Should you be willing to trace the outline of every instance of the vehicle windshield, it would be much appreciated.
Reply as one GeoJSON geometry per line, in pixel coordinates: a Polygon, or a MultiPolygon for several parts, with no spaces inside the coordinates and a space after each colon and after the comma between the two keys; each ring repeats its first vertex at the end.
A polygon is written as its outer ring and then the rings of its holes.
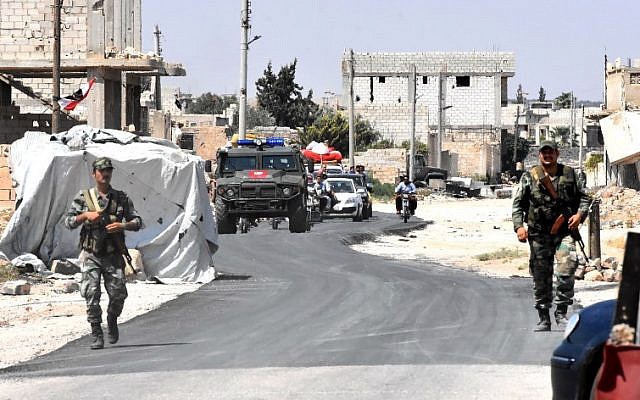
{"type": "Polygon", "coordinates": [[[224,158],[222,164],[222,169],[223,173],[227,172],[231,172],[247,170],[256,169],[257,160],[255,156],[235,156],[224,158]]]}
{"type": "Polygon", "coordinates": [[[296,171],[298,167],[297,166],[296,157],[293,155],[262,155],[262,168],[267,169],[272,169],[290,171],[296,171]]]}
{"type": "Polygon", "coordinates": [[[352,181],[329,181],[329,184],[334,193],[355,193],[355,189],[352,181]]]}

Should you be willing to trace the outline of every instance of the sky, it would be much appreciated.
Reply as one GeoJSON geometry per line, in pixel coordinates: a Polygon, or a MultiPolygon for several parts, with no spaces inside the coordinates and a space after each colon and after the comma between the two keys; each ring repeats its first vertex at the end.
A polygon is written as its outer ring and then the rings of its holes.
{"type": "MultiPolygon", "coordinates": [[[[626,63],[629,58],[640,58],[640,50],[637,45],[640,29],[637,19],[640,14],[640,2],[625,0],[541,0],[531,1],[509,0],[484,1],[478,0],[251,0],[251,28],[249,40],[258,34],[262,37],[249,45],[247,84],[249,97],[255,96],[255,81],[262,76],[267,65],[271,60],[274,72],[297,59],[296,82],[304,88],[304,94],[312,88],[314,100],[319,101],[327,92],[342,93],[340,62],[344,50],[351,48],[356,52],[500,51],[515,52],[516,76],[509,79],[508,98],[515,98],[517,86],[521,84],[527,98],[537,98],[540,86],[544,87],[549,100],[571,90],[579,100],[602,101],[604,55],[612,62],[619,57],[626,63]]],[[[239,93],[240,84],[240,17],[242,0],[143,0],[143,46],[145,51],[154,50],[154,25],[162,31],[162,54],[167,62],[183,64],[187,71],[187,77],[167,78],[163,84],[197,96],[208,91],[219,95],[239,93]]]]}

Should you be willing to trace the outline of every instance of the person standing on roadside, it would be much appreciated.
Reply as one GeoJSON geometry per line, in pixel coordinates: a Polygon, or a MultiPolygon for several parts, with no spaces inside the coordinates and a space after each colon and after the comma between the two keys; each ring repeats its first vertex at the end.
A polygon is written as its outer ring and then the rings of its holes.
{"type": "Polygon", "coordinates": [[[102,310],[100,306],[101,290],[101,277],[104,277],[104,285],[109,297],[107,313],[108,335],[109,343],[114,344],[119,340],[117,320],[123,310],[124,302],[128,294],[126,289],[124,272],[125,262],[123,257],[126,250],[124,243],[124,230],[137,231],[142,227],[142,220],[136,211],[132,202],[125,192],[116,190],[110,186],[113,168],[111,159],[104,156],[95,160],[92,165],[96,187],[80,191],[74,199],[64,221],[67,228],[72,229],[82,226],[79,243],[81,250],[79,258],[82,272],[81,293],[86,300],[88,321],[91,325],[92,349],[102,349],[104,345],[102,326],[102,310]]]}
{"type": "Polygon", "coordinates": [[[577,174],[571,167],[558,163],[559,151],[556,143],[552,141],[542,141],[539,147],[539,165],[523,173],[513,199],[512,218],[514,229],[520,242],[528,242],[530,247],[529,270],[533,278],[535,307],[538,311],[539,321],[533,331],[551,331],[550,309],[553,301],[556,305],[554,316],[557,324],[561,326],[567,323],[567,307],[573,303],[575,274],[578,263],[576,240],[579,235],[578,228],[587,216],[591,200],[579,183],[577,174]],[[553,282],[554,274],[556,279],[556,295],[553,299],[553,282]],[[554,271],[554,257],[557,265],[554,271]]]}

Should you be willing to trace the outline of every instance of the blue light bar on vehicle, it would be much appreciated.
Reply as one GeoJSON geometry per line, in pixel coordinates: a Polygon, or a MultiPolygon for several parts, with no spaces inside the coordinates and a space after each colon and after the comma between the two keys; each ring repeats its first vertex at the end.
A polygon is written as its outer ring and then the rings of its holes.
{"type": "Polygon", "coordinates": [[[285,145],[285,139],[281,137],[268,137],[270,138],[266,138],[266,144],[267,146],[276,147],[276,146],[280,147],[285,145]]]}
{"type": "Polygon", "coordinates": [[[253,139],[239,139],[237,142],[238,146],[248,146],[255,145],[255,143],[253,139]]]}

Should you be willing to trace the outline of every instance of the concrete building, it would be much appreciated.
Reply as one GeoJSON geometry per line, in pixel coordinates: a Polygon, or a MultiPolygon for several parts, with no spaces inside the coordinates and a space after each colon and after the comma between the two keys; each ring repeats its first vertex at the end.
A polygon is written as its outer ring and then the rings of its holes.
{"type": "MultiPolygon", "coordinates": [[[[508,52],[435,52],[413,53],[358,53],[347,49],[342,58],[343,92],[347,94],[343,104],[349,104],[349,95],[352,85],[354,112],[369,120],[384,138],[398,144],[411,138],[412,101],[415,101],[415,139],[428,144],[430,149],[438,148],[437,143],[440,139],[442,167],[466,176],[495,176],[500,170],[500,132],[503,127],[502,108],[507,105],[507,80],[515,75],[515,54],[508,52]],[[411,92],[415,86],[415,97],[411,92]]],[[[430,153],[431,164],[439,158],[430,153]]]]}
{"type": "MultiPolygon", "coordinates": [[[[61,97],[71,94],[88,78],[96,77],[96,81],[89,95],[75,114],[61,119],[62,130],[83,121],[94,127],[119,129],[132,123],[142,132],[147,123],[147,117],[143,92],[150,87],[150,76],[185,76],[185,70],[179,65],[166,64],[160,56],[142,53],[141,0],[74,0],[63,2],[61,22],[61,97]]],[[[54,34],[52,0],[0,0],[0,143],[10,143],[37,124],[37,130],[50,131],[50,108],[52,93],[52,73],[54,34]]]]}

